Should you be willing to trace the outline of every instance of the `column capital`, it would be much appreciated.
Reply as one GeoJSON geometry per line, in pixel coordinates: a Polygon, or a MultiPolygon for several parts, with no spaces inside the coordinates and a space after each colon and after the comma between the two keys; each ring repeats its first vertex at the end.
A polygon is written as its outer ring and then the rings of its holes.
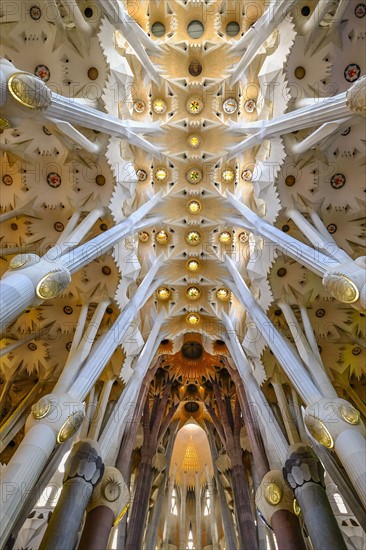
{"type": "Polygon", "coordinates": [[[87,509],[88,512],[100,506],[104,506],[110,509],[113,513],[115,520],[122,517],[130,501],[130,493],[128,487],[125,482],[122,475],[118,469],[112,466],[107,466],[104,471],[102,479],[94,489],[90,502],[87,509]]]}
{"type": "Polygon", "coordinates": [[[360,311],[364,311],[366,307],[366,257],[362,256],[355,260],[343,263],[326,271],[323,277],[323,285],[334,298],[344,303],[350,304],[360,311]]]}
{"type": "Polygon", "coordinates": [[[361,114],[366,116],[366,76],[363,76],[354,83],[346,93],[347,105],[351,110],[356,112],[356,114],[361,114]]]}
{"type": "Polygon", "coordinates": [[[85,403],[75,399],[68,394],[60,394],[53,393],[42,397],[36,404],[32,406],[31,413],[27,420],[25,428],[26,432],[34,426],[38,424],[46,425],[52,430],[56,437],[58,443],[63,443],[75,434],[79,429],[85,417],[85,403]]]}
{"type": "Polygon", "coordinates": [[[311,435],[320,443],[324,446],[330,449],[335,446],[338,438],[341,434],[347,431],[357,432],[365,437],[365,427],[361,419],[361,416],[358,410],[346,400],[339,398],[323,398],[318,401],[307,406],[304,421],[306,426],[311,435]]]}
{"type": "Polygon", "coordinates": [[[98,443],[96,441],[89,439],[83,439],[74,444],[71,450],[71,452],[65,464],[65,471],[63,479],[63,483],[66,483],[68,480],[76,478],[81,478],[94,487],[98,484],[102,477],[104,472],[104,464],[100,455],[100,451],[98,443]]]}
{"type": "Polygon", "coordinates": [[[256,505],[261,515],[269,526],[271,526],[273,514],[281,510],[285,510],[294,513],[294,495],[284,478],[282,472],[279,470],[270,470],[263,478],[260,485],[257,490],[255,498],[256,505]]]}
{"type": "Polygon", "coordinates": [[[324,476],[324,470],[316,454],[310,446],[299,443],[290,446],[284,468],[283,469],[283,474],[289,485],[292,488],[296,496],[296,490],[307,483],[314,483],[320,485],[325,489],[324,476]]]}

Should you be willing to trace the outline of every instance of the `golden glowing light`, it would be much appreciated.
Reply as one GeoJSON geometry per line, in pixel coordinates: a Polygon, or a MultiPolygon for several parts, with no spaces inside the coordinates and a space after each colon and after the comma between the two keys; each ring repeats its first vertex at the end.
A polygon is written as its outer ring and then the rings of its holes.
{"type": "Polygon", "coordinates": [[[226,302],[230,300],[231,293],[230,292],[227,288],[221,288],[217,290],[216,295],[217,299],[223,302],[226,302]]]}
{"type": "Polygon", "coordinates": [[[199,232],[195,230],[190,230],[186,235],[186,241],[189,245],[193,246],[198,245],[201,241],[201,236],[199,232]]]}
{"type": "Polygon", "coordinates": [[[200,316],[194,313],[191,313],[187,315],[186,318],[187,323],[191,325],[191,326],[195,326],[199,324],[200,322],[200,316]]]}
{"type": "Polygon", "coordinates": [[[199,147],[201,144],[201,138],[197,135],[193,134],[188,137],[187,142],[188,146],[195,149],[199,147]]]}
{"type": "Polygon", "coordinates": [[[167,232],[164,230],[160,230],[156,235],[156,240],[158,244],[162,245],[167,244],[169,240],[169,236],[167,232]]]}
{"type": "Polygon", "coordinates": [[[227,244],[231,242],[232,240],[232,234],[227,231],[223,231],[225,232],[220,233],[219,238],[219,242],[223,244],[227,244]]]}
{"type": "Polygon", "coordinates": [[[161,287],[156,291],[157,299],[160,301],[166,301],[170,299],[171,293],[169,288],[165,287],[161,287]]]}
{"type": "Polygon", "coordinates": [[[195,259],[192,259],[188,261],[186,265],[188,270],[192,272],[194,272],[198,271],[200,267],[200,263],[199,261],[195,259]]]}
{"type": "Polygon", "coordinates": [[[157,114],[163,114],[166,110],[167,106],[165,101],[161,98],[155,98],[152,104],[153,111],[157,114]]]}
{"type": "Polygon", "coordinates": [[[196,214],[200,212],[201,208],[201,205],[199,201],[195,200],[192,200],[188,202],[187,207],[188,211],[192,214],[196,214]]]}
{"type": "Polygon", "coordinates": [[[195,286],[189,286],[186,291],[186,295],[189,300],[194,301],[199,300],[201,296],[201,292],[199,288],[195,286]]]}

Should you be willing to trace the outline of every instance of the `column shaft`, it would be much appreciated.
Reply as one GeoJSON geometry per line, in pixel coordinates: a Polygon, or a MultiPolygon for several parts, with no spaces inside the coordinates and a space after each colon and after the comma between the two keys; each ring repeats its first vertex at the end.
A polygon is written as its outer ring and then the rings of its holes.
{"type": "MultiPolygon", "coordinates": [[[[107,547],[108,541],[114,520],[114,515],[112,510],[106,506],[98,506],[88,512],[79,545],[78,546],[78,550],[105,550],[107,547]]],[[[62,550],[66,550],[66,546],[65,548],[62,550]]]]}

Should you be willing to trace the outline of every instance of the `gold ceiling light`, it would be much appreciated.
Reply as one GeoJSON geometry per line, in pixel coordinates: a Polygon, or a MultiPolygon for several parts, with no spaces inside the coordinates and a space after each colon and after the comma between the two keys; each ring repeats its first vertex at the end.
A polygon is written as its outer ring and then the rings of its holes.
{"type": "Polygon", "coordinates": [[[186,237],[185,238],[187,243],[192,246],[198,245],[201,241],[201,235],[198,231],[194,230],[190,230],[186,235],[186,237]]]}
{"type": "Polygon", "coordinates": [[[160,230],[156,235],[156,240],[158,244],[163,245],[168,243],[169,239],[169,237],[168,233],[164,230],[160,230]]]}
{"type": "Polygon", "coordinates": [[[220,233],[218,238],[220,243],[223,244],[227,244],[231,243],[232,239],[232,236],[230,232],[226,231],[220,233]]]}
{"type": "Polygon", "coordinates": [[[157,114],[162,114],[166,111],[167,107],[167,105],[165,101],[161,98],[156,98],[155,100],[154,98],[152,105],[153,111],[157,114]]]}
{"type": "Polygon", "coordinates": [[[188,112],[192,115],[197,115],[202,112],[204,106],[203,102],[200,98],[196,97],[190,97],[187,102],[186,104],[186,108],[188,112]]]}
{"type": "Polygon", "coordinates": [[[197,272],[200,268],[200,263],[198,260],[194,259],[190,259],[187,263],[186,266],[189,271],[193,272],[197,272]]]}
{"type": "Polygon", "coordinates": [[[231,183],[235,181],[235,170],[231,169],[227,169],[222,172],[222,177],[223,181],[227,183],[231,183]]]}
{"type": "Polygon", "coordinates": [[[193,134],[188,137],[187,142],[188,146],[192,148],[197,149],[201,144],[201,140],[200,136],[196,135],[197,134],[193,134]]]}
{"type": "Polygon", "coordinates": [[[186,320],[189,325],[193,326],[197,326],[200,322],[200,317],[198,314],[194,313],[190,313],[186,316],[186,320]]]}
{"type": "Polygon", "coordinates": [[[217,290],[216,295],[217,299],[222,302],[228,302],[230,299],[231,295],[230,291],[226,288],[221,288],[217,290]]]}
{"type": "Polygon", "coordinates": [[[171,293],[169,288],[165,287],[160,287],[156,292],[157,299],[160,301],[167,301],[170,299],[171,293]]]}
{"type": "Polygon", "coordinates": [[[202,179],[202,171],[199,169],[195,167],[193,168],[191,168],[186,174],[186,178],[189,183],[194,184],[198,184],[202,179]]]}
{"type": "Polygon", "coordinates": [[[155,178],[159,181],[164,181],[167,179],[168,173],[166,169],[164,168],[157,168],[155,171],[155,178]]]}
{"type": "Polygon", "coordinates": [[[201,203],[197,200],[192,200],[187,203],[187,210],[192,214],[197,214],[200,212],[201,208],[201,203]]]}
{"type": "Polygon", "coordinates": [[[191,286],[186,289],[186,295],[188,299],[192,301],[196,301],[200,299],[201,295],[201,292],[199,288],[195,286],[191,286]]]}
{"type": "Polygon", "coordinates": [[[149,233],[145,231],[141,231],[139,234],[139,238],[140,242],[144,243],[148,242],[150,237],[149,233]]]}

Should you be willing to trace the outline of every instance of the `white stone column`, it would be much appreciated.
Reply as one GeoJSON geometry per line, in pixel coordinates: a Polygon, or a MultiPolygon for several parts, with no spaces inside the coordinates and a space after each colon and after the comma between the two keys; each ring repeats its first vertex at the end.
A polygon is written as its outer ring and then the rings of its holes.
{"type": "Polygon", "coordinates": [[[24,492],[30,491],[44,468],[52,452],[57,440],[63,442],[73,435],[80,427],[85,414],[83,401],[98,378],[118,345],[122,342],[131,323],[136,314],[151,294],[161,283],[160,279],[154,280],[161,263],[161,257],[158,257],[135,294],[109,331],[102,336],[94,347],[87,361],[68,394],[50,394],[42,398],[35,406],[32,414],[28,419],[26,427],[27,434],[7,466],[1,485],[2,498],[1,502],[6,502],[6,506],[1,506],[0,525],[0,545],[4,544],[10,532],[15,509],[20,505],[24,492]]]}
{"type": "Polygon", "coordinates": [[[115,379],[115,377],[105,381],[101,392],[93,418],[91,422],[88,434],[88,438],[95,440],[97,440],[100,434],[100,430],[110,395],[115,379]]]}
{"type": "Polygon", "coordinates": [[[212,550],[218,550],[218,534],[216,512],[216,494],[214,488],[214,483],[211,474],[206,463],[205,470],[207,482],[208,491],[210,496],[210,508],[211,526],[212,550]]]}
{"type": "Polygon", "coordinates": [[[120,28],[125,38],[135,52],[150,79],[158,85],[160,84],[160,77],[156,67],[149,58],[146,52],[148,50],[158,56],[161,52],[160,46],[153,41],[123,7],[122,3],[115,0],[104,0],[99,4],[115,25],[120,28]]]}
{"type": "Polygon", "coordinates": [[[349,402],[341,398],[331,399],[323,398],[307,406],[304,419],[305,425],[312,436],[320,443],[328,449],[333,449],[346,471],[364,507],[366,507],[366,439],[365,441],[366,430],[359,413],[349,402]]]}
{"type": "Polygon", "coordinates": [[[234,53],[244,52],[240,60],[233,70],[230,83],[232,87],[236,82],[242,78],[249,65],[257,54],[260,47],[269,37],[279,24],[284,20],[291,9],[297,4],[299,0],[271,0],[268,7],[261,17],[245,32],[243,37],[236,41],[229,50],[234,53]]]}
{"type": "Polygon", "coordinates": [[[175,479],[177,467],[177,463],[174,466],[168,482],[167,501],[166,516],[165,516],[163,532],[163,538],[162,549],[167,550],[169,546],[170,525],[171,521],[171,510],[172,496],[175,483],[175,479]]]}
{"type": "Polygon", "coordinates": [[[199,473],[195,471],[195,490],[196,512],[196,542],[195,544],[196,550],[200,550],[202,547],[202,513],[201,490],[201,485],[199,473]]]}
{"type": "MultiPolygon", "coordinates": [[[[128,139],[129,143],[138,147],[149,153],[160,156],[160,149],[139,135],[139,126],[145,133],[146,123],[141,124],[132,120],[123,120],[88,106],[76,98],[68,98],[52,92],[45,83],[30,73],[19,70],[6,59],[1,59],[0,82],[1,93],[0,100],[0,113],[11,125],[16,126],[24,119],[37,117],[41,110],[43,117],[54,123],[60,121],[96,130],[116,137],[128,139]],[[13,77],[22,82],[23,87],[13,86],[9,80],[13,77]]],[[[159,124],[151,123],[149,126],[151,130],[159,131],[159,124]]]]}
{"type": "Polygon", "coordinates": [[[157,221],[157,217],[144,219],[162,200],[162,195],[159,193],[132,214],[127,219],[86,243],[58,257],[49,257],[48,253],[41,258],[35,254],[23,254],[13,258],[9,269],[0,281],[1,331],[5,330],[27,307],[40,304],[45,299],[53,298],[65,290],[71,279],[71,275],[98,257],[104,254],[127,235],[131,234],[145,226],[153,224],[157,221]],[[38,285],[42,279],[47,277],[46,289],[39,289],[38,285]]]}
{"type": "MultiPolygon", "coordinates": [[[[366,114],[365,106],[366,100],[366,77],[362,76],[348,91],[329,98],[321,99],[316,103],[290,112],[274,118],[270,120],[261,120],[250,122],[243,122],[231,123],[230,128],[233,133],[240,134],[251,134],[250,136],[232,146],[227,149],[229,158],[232,158],[255,146],[260,145],[264,140],[312,127],[324,128],[328,124],[337,123],[337,125],[331,127],[331,132],[336,131],[339,126],[356,115],[361,114],[366,114]]],[[[313,141],[310,141],[309,136],[308,141],[309,147],[313,145],[313,141]]],[[[328,131],[325,135],[329,135],[328,131]]]]}
{"type": "Polygon", "coordinates": [[[323,396],[332,397],[337,397],[337,393],[329,379],[326,373],[319,354],[315,355],[306,339],[301,327],[297,320],[295,315],[290,305],[283,302],[277,302],[283,313],[295,342],[296,347],[301,358],[307,366],[314,384],[316,385],[323,396]]]}
{"type": "Polygon", "coordinates": [[[227,281],[232,290],[250,317],[256,324],[257,328],[279,362],[285,373],[300,395],[306,404],[311,403],[323,397],[320,392],[311,379],[299,357],[295,352],[288,341],[279,333],[254,298],[232,260],[226,255],[225,262],[233,278],[233,282],[227,281]]]}
{"type": "Polygon", "coordinates": [[[239,340],[229,316],[224,312],[222,312],[222,318],[224,322],[226,330],[226,343],[238,371],[245,385],[249,400],[249,405],[251,406],[253,418],[258,420],[265,435],[267,440],[271,440],[280,464],[274,465],[271,467],[279,467],[285,463],[287,454],[288,444],[284,435],[274,416],[264,395],[258,384],[254,378],[251,366],[239,340]]]}
{"type": "Polygon", "coordinates": [[[115,408],[111,417],[107,423],[100,438],[101,451],[103,456],[110,463],[115,463],[116,458],[125,428],[127,421],[130,418],[132,406],[134,408],[138,397],[141,385],[149,368],[157,350],[161,340],[161,328],[166,316],[166,311],[162,310],[154,321],[152,328],[146,341],[145,345],[138,358],[133,373],[126,386],[115,408]],[[116,439],[116,429],[120,431],[116,439]]]}
{"type": "Polygon", "coordinates": [[[179,516],[180,516],[179,527],[179,549],[185,549],[187,540],[186,525],[186,509],[187,487],[187,474],[185,471],[183,474],[182,484],[180,488],[180,495],[181,493],[179,516]]]}
{"type": "Polygon", "coordinates": [[[281,231],[261,218],[235,197],[231,192],[227,191],[227,202],[237,210],[241,216],[235,217],[231,216],[224,217],[228,222],[239,226],[262,237],[285,254],[294,259],[321,277],[324,286],[334,298],[350,305],[356,309],[362,311],[366,309],[366,256],[360,257],[353,261],[348,261],[341,263],[335,258],[314,249],[281,231]]]}

